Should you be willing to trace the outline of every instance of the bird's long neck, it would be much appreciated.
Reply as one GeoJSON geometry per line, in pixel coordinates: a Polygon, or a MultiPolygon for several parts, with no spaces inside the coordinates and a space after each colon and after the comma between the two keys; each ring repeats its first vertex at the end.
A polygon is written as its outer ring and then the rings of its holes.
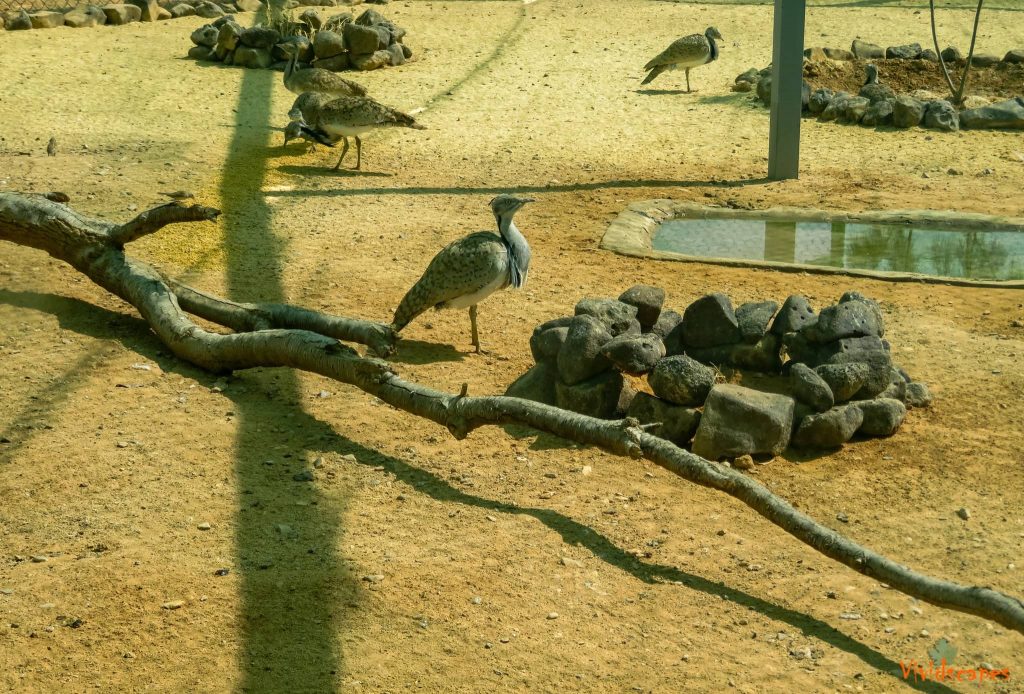
{"type": "Polygon", "coordinates": [[[527,240],[515,225],[511,215],[502,215],[498,220],[499,231],[509,250],[510,264],[510,283],[517,288],[525,285],[531,257],[531,251],[527,240]]]}
{"type": "Polygon", "coordinates": [[[291,78],[295,70],[297,62],[299,50],[298,44],[294,44],[295,51],[288,62],[285,69],[284,76],[284,81],[287,83],[291,78]]]}
{"type": "Polygon", "coordinates": [[[706,34],[706,38],[709,44],[710,48],[710,54],[707,62],[711,62],[716,60],[719,56],[719,50],[717,46],[714,38],[710,35],[706,34]]]}

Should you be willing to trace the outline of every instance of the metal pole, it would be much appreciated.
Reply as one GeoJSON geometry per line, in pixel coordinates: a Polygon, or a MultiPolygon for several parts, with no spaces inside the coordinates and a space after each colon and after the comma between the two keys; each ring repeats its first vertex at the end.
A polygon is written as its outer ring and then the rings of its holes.
{"type": "Polygon", "coordinates": [[[799,166],[800,122],[802,110],[802,73],[805,15],[805,0],[774,0],[774,21],[769,156],[768,177],[773,180],[792,179],[798,178],[799,166]]]}

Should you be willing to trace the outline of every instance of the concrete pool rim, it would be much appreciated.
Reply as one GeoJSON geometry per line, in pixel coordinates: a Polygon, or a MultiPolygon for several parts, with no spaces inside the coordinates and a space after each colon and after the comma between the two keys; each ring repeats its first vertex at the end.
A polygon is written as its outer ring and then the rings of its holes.
{"type": "Polygon", "coordinates": [[[709,264],[743,268],[841,275],[891,281],[911,281],[972,287],[1024,289],[1024,280],[984,280],[926,275],[916,273],[840,268],[795,263],[696,256],[654,249],[653,240],[659,226],[664,222],[676,219],[724,219],[797,222],[830,222],[905,225],[917,224],[935,227],[954,227],[959,230],[991,231],[995,228],[1024,233],[1024,218],[1007,217],[947,211],[913,210],[873,211],[858,213],[791,207],[775,207],[764,209],[739,209],[703,205],[666,199],[656,199],[632,203],[610,223],[598,247],[626,256],[709,264]]]}

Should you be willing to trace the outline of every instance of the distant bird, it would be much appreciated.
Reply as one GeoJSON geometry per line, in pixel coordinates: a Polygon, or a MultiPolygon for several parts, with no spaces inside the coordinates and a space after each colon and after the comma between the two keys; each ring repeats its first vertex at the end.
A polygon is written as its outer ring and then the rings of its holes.
{"type": "Polygon", "coordinates": [[[298,69],[297,66],[299,49],[295,43],[284,43],[278,45],[289,59],[285,69],[283,79],[285,87],[290,91],[299,95],[305,92],[321,92],[335,97],[348,96],[365,96],[367,92],[363,86],[353,81],[343,78],[328,70],[314,67],[298,69]]]}
{"type": "Polygon", "coordinates": [[[689,77],[690,69],[715,61],[719,56],[719,51],[714,39],[723,40],[721,35],[715,27],[708,27],[704,34],[696,34],[685,36],[676,40],[665,50],[646,64],[644,70],[650,71],[641,84],[648,84],[663,72],[667,70],[684,69],[686,75],[687,93],[691,92],[689,77]]]}
{"type": "Polygon", "coordinates": [[[510,286],[520,288],[526,284],[531,254],[528,243],[512,221],[517,210],[534,199],[501,194],[491,200],[490,205],[498,226],[498,235],[487,231],[477,232],[449,244],[434,257],[422,276],[406,294],[395,313],[391,327],[396,334],[418,316],[430,308],[469,308],[472,342],[477,353],[481,351],[477,325],[477,304],[492,293],[510,286]]]}
{"type": "Polygon", "coordinates": [[[57,142],[55,137],[51,137],[48,142],[46,151],[48,156],[55,156],[57,147],[57,142]]]}
{"type": "Polygon", "coordinates": [[[889,86],[880,82],[878,68],[874,64],[868,63],[866,66],[866,79],[864,84],[859,91],[859,96],[868,98],[873,104],[879,101],[894,99],[896,95],[893,89],[889,86]]]}
{"type": "Polygon", "coordinates": [[[330,100],[310,113],[315,117],[309,122],[294,121],[285,132],[285,145],[293,136],[300,135],[313,142],[332,147],[340,140],[345,141],[341,156],[334,170],[340,167],[349,149],[348,137],[354,137],[357,148],[357,159],[356,170],[361,168],[361,135],[377,128],[388,127],[406,127],[414,129],[426,129],[423,125],[417,123],[413,117],[384,105],[366,96],[348,96],[330,100]]]}
{"type": "Polygon", "coordinates": [[[863,85],[875,84],[879,83],[878,68],[874,64],[868,63],[866,66],[866,79],[863,85]]]}

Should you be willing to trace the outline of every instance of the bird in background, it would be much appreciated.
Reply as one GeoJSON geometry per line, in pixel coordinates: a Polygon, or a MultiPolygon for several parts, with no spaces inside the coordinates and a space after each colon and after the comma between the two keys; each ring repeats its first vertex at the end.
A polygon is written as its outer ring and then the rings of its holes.
{"type": "Polygon", "coordinates": [[[422,130],[426,128],[409,115],[384,105],[367,96],[348,96],[333,99],[313,109],[308,109],[310,120],[293,120],[285,130],[285,144],[295,137],[301,136],[312,142],[334,147],[339,140],[344,142],[342,153],[333,170],[339,169],[350,147],[348,137],[354,137],[357,149],[356,171],[361,168],[361,135],[378,128],[389,127],[404,127],[422,130]]]}
{"type": "Polygon", "coordinates": [[[320,92],[334,97],[349,96],[365,96],[367,92],[366,87],[321,68],[312,67],[299,69],[297,66],[298,62],[299,49],[296,43],[283,43],[277,45],[288,58],[283,77],[284,84],[287,89],[295,94],[300,95],[305,92],[320,92]]]}
{"type": "Polygon", "coordinates": [[[498,227],[498,235],[486,230],[471,234],[448,245],[434,257],[421,277],[405,295],[395,313],[391,327],[396,334],[427,309],[468,308],[471,325],[472,343],[477,353],[481,352],[477,321],[477,304],[496,291],[509,287],[520,288],[526,284],[531,256],[531,251],[526,239],[512,220],[516,212],[534,199],[501,193],[489,202],[498,227]]]}
{"type": "Polygon", "coordinates": [[[712,62],[719,57],[719,50],[714,40],[724,40],[718,30],[714,27],[708,27],[704,34],[692,34],[675,40],[670,46],[644,66],[644,70],[650,72],[641,84],[648,84],[664,71],[681,69],[685,70],[687,89],[687,93],[691,92],[689,77],[690,69],[712,62]]]}

